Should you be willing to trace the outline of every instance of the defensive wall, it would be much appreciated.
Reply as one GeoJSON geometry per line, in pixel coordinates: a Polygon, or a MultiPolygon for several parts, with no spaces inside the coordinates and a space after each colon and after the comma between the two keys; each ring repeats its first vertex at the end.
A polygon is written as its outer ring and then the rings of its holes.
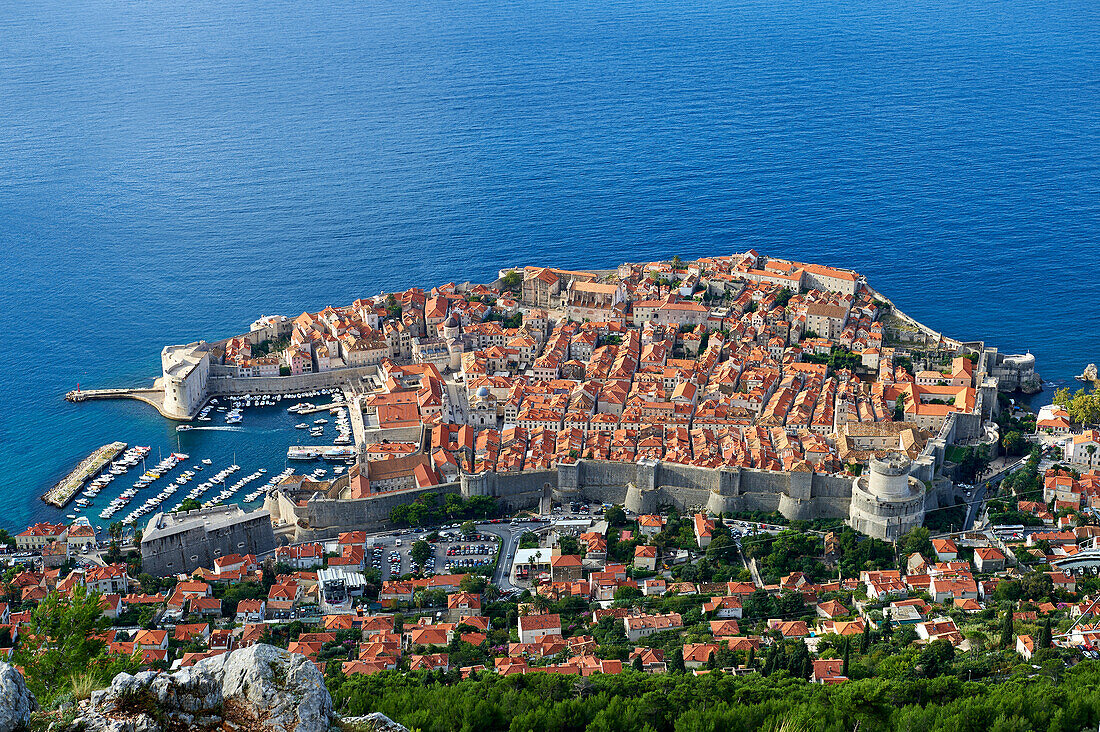
{"type": "Polygon", "coordinates": [[[427,494],[443,496],[447,494],[460,494],[461,488],[460,483],[454,482],[431,487],[389,492],[358,499],[336,499],[319,492],[300,500],[294,494],[279,490],[272,491],[265,500],[264,509],[270,512],[273,520],[294,526],[293,536],[286,536],[291,542],[322,541],[336,538],[339,533],[354,530],[380,531],[389,525],[389,515],[393,508],[411,503],[421,496],[427,494]]]}
{"type": "Polygon", "coordinates": [[[240,377],[216,375],[213,370],[208,383],[207,396],[255,394],[284,394],[326,388],[356,385],[360,380],[377,377],[379,368],[375,365],[344,368],[318,372],[283,376],[251,377],[240,377]]]}
{"type": "MultiPolygon", "coordinates": [[[[552,497],[555,502],[584,501],[621,504],[637,513],[656,513],[668,505],[682,512],[702,510],[717,514],[747,511],[778,512],[790,520],[848,519],[853,495],[852,477],[801,472],[782,472],[743,468],[705,468],[646,460],[630,463],[589,460],[581,460],[551,469],[519,472],[463,474],[458,481],[431,487],[384,493],[359,499],[338,499],[319,492],[307,497],[277,490],[268,496],[264,508],[271,512],[274,521],[294,525],[294,541],[331,539],[344,530],[380,530],[387,526],[391,509],[410,503],[425,494],[457,494],[467,497],[481,495],[495,497],[508,512],[536,509],[544,499],[552,497]]],[[[929,490],[925,498],[931,508],[942,501],[939,490],[929,490]]]]}
{"type": "Polygon", "coordinates": [[[647,460],[631,463],[582,460],[575,464],[559,466],[560,484],[556,497],[560,500],[569,500],[576,496],[601,502],[618,503],[637,513],[652,513],[669,504],[681,511],[708,510],[714,514],[747,511],[777,511],[790,519],[841,518],[846,516],[851,495],[850,479],[838,476],[820,475],[808,472],[782,472],[741,468],[706,468],[647,460]]]}
{"type": "Polygon", "coordinates": [[[216,557],[234,554],[257,554],[272,550],[275,545],[271,520],[267,511],[260,510],[245,512],[234,504],[204,508],[171,514],[160,512],[153,515],[144,530],[140,545],[143,569],[156,576],[166,576],[183,572],[190,572],[199,567],[211,567],[216,557]]]}

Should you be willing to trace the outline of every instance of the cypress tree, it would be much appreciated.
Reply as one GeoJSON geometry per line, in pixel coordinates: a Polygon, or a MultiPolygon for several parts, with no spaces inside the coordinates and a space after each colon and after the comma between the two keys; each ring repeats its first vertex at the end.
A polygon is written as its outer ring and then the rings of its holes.
{"type": "Polygon", "coordinates": [[[747,662],[746,664],[749,669],[752,669],[755,665],[755,648],[751,646],[748,652],[747,662]]]}
{"type": "Polygon", "coordinates": [[[860,650],[861,654],[865,654],[869,651],[871,643],[870,628],[870,623],[865,623],[865,625],[861,641],[860,650]]]}
{"type": "Polygon", "coordinates": [[[1052,632],[1051,621],[1049,617],[1047,617],[1041,630],[1038,639],[1038,648],[1043,649],[1050,648],[1052,644],[1052,632]]]}
{"type": "Polygon", "coordinates": [[[642,664],[641,653],[634,658],[633,663],[633,669],[640,672],[644,671],[643,662],[642,664]]]}
{"type": "Polygon", "coordinates": [[[841,675],[847,677],[849,672],[850,648],[850,639],[845,638],[842,669],[841,675]]]}
{"type": "Polygon", "coordinates": [[[776,653],[775,645],[769,647],[768,652],[767,652],[763,669],[763,674],[766,676],[770,675],[774,670],[776,653]]]}
{"type": "Polygon", "coordinates": [[[804,641],[801,641],[795,648],[789,660],[789,664],[788,669],[792,675],[799,675],[803,678],[809,678],[812,665],[808,649],[804,641]]]}
{"type": "Polygon", "coordinates": [[[1013,617],[1011,608],[1006,611],[1003,619],[1000,639],[1000,643],[1003,648],[1008,648],[1012,646],[1014,642],[1013,617]]]}
{"type": "Polygon", "coordinates": [[[683,673],[686,669],[683,656],[683,651],[681,647],[677,647],[674,651],[669,666],[670,671],[678,673],[683,673]]]}

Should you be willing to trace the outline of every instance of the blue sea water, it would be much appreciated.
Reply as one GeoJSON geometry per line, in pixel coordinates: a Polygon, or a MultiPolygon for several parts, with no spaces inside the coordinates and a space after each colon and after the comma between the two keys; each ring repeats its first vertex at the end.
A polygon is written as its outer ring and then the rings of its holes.
{"type": "MultiPolygon", "coordinates": [[[[0,364],[0,524],[11,529],[60,514],[39,502],[38,495],[94,448],[113,439],[174,450],[174,428],[141,403],[66,404],[60,397],[69,388],[133,384],[155,375],[162,344],[240,333],[258,314],[299,312],[391,289],[492,276],[499,267],[524,262],[587,268],[661,257],[723,254],[755,247],[765,253],[857,268],[908,313],[950,335],[1036,353],[1043,377],[1062,382],[1100,356],[1097,273],[1100,214],[1100,5],[1093,0],[908,0],[711,0],[349,1],[300,3],[281,0],[10,0],[0,5],[0,364]]],[[[272,414],[247,420],[243,435],[190,432],[180,440],[192,457],[277,470],[294,435],[272,414]]]]}

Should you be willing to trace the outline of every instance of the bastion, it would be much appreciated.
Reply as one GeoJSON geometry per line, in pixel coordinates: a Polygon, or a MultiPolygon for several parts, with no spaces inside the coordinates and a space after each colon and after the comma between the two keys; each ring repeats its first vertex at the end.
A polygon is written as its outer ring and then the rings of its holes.
{"type": "Polygon", "coordinates": [[[895,540],[910,530],[923,524],[926,498],[925,484],[910,473],[913,467],[912,461],[903,454],[896,453],[883,458],[872,458],[866,471],[852,481],[849,523],[853,528],[872,537],[887,540],[895,540]]]}

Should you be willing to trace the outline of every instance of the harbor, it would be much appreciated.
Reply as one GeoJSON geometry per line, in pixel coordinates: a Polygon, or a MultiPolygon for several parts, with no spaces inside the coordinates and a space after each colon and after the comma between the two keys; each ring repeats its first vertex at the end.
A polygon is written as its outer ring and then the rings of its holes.
{"type": "Polygon", "coordinates": [[[335,462],[343,462],[353,460],[357,451],[352,447],[314,446],[293,446],[288,448],[287,459],[291,461],[311,461],[319,459],[335,462]]]}
{"type": "Polygon", "coordinates": [[[207,399],[189,422],[167,423],[154,416],[147,420],[147,430],[126,429],[122,434],[131,445],[121,441],[97,449],[43,498],[44,519],[72,521],[86,517],[97,521],[99,531],[116,522],[123,524],[125,534],[138,529],[156,512],[178,510],[185,506],[214,506],[234,503],[257,508],[270,490],[296,471],[314,480],[340,476],[357,454],[345,394],[335,387],[284,394],[217,395],[207,399]],[[53,512],[67,509],[61,516],[53,512]]]}
{"type": "Polygon", "coordinates": [[[60,509],[65,507],[82,487],[92,478],[99,474],[107,465],[125,449],[127,443],[121,442],[113,442],[99,448],[86,458],[63,479],[42,497],[43,502],[60,509]]]}

